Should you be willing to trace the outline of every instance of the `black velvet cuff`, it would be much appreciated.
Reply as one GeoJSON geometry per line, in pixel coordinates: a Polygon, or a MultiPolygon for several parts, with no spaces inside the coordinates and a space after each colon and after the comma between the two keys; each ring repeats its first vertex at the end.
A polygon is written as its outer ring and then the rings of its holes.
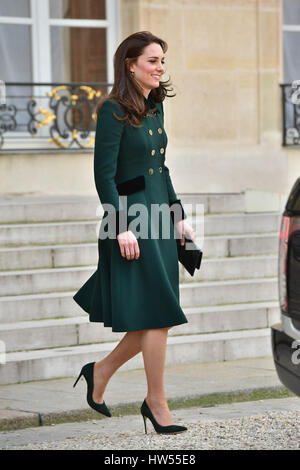
{"type": "MultiPolygon", "coordinates": [[[[173,206],[176,207],[175,212],[177,214],[177,208],[179,205],[180,209],[180,218],[176,221],[182,220],[187,218],[186,214],[185,213],[180,199],[177,199],[177,200],[170,204],[170,210],[173,206]]],[[[171,209],[171,215],[173,223],[174,225],[174,213],[171,209]]]]}
{"type": "MultiPolygon", "coordinates": [[[[129,195],[145,189],[145,179],[144,175],[139,175],[139,176],[123,182],[116,185],[117,189],[119,195],[129,195]]],[[[119,210],[121,211],[116,211],[116,235],[123,232],[128,230],[128,227],[131,221],[134,217],[127,216],[124,210],[119,210]]]]}
{"type": "Polygon", "coordinates": [[[143,174],[132,179],[125,181],[121,183],[117,184],[117,188],[119,195],[129,195],[139,191],[145,189],[145,178],[143,174]]]}

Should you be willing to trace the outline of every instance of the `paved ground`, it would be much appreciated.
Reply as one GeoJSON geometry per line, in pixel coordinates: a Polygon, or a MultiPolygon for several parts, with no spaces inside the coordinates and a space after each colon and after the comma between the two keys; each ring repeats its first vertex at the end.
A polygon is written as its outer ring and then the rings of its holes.
{"type": "Polygon", "coordinates": [[[148,420],[148,434],[144,434],[144,425],[141,415],[131,415],[78,423],[66,423],[49,426],[38,427],[0,433],[0,449],[90,449],[99,450],[180,449],[296,449],[300,449],[300,432],[299,428],[300,406],[300,399],[294,398],[276,399],[237,403],[200,408],[179,409],[172,412],[175,422],[188,426],[188,432],[172,436],[163,436],[156,433],[148,420]]]}
{"type": "MultiPolygon", "coordinates": [[[[189,364],[166,367],[165,372],[165,386],[168,399],[204,395],[212,393],[221,393],[242,390],[277,386],[281,385],[276,373],[272,357],[259,358],[209,363],[189,364]]],[[[85,397],[86,387],[86,380],[82,377],[74,389],[73,384],[83,364],[78,364],[78,371],[74,371],[74,378],[67,378],[29,382],[20,384],[0,385],[0,421],[3,410],[8,409],[44,415],[51,413],[62,413],[88,409],[85,397]]],[[[112,377],[106,389],[104,398],[108,406],[124,405],[143,401],[147,392],[147,387],[145,373],[143,369],[127,371],[117,371],[112,377]]]]}
{"type": "MultiPolygon", "coordinates": [[[[172,410],[175,422],[189,426],[189,431],[175,437],[156,435],[151,423],[147,419],[149,434],[144,435],[144,425],[139,409],[147,391],[145,374],[143,370],[119,371],[112,378],[107,387],[104,398],[112,413],[113,418],[106,418],[90,409],[86,402],[86,383],[82,377],[74,390],[73,385],[77,370],[74,377],[0,386],[0,424],[3,431],[0,434],[0,448],[4,449],[22,446],[33,448],[114,448],[136,449],[138,444],[145,448],[166,448],[165,438],[173,448],[184,448],[182,442],[187,442],[188,435],[190,448],[227,448],[218,446],[230,445],[233,449],[241,441],[235,442],[238,428],[241,436],[247,428],[247,435],[254,439],[249,448],[255,447],[259,434],[251,424],[252,416],[260,414],[260,425],[268,428],[264,433],[270,434],[269,446],[279,445],[283,448],[297,448],[300,437],[294,442],[295,433],[292,431],[299,421],[300,413],[300,401],[298,397],[218,405],[214,407],[201,407],[185,408],[182,402],[193,397],[202,397],[207,395],[233,393],[240,391],[250,391],[268,388],[280,390],[284,389],[277,376],[272,357],[212,363],[206,363],[167,367],[165,374],[165,384],[168,400],[181,400],[180,408],[172,410]],[[229,428],[220,427],[216,423],[216,436],[211,434],[213,427],[207,424],[213,422],[226,421],[229,428]],[[282,431],[282,441],[270,432],[274,426],[282,431]],[[227,429],[227,434],[218,440],[219,429],[227,429]],[[248,417],[249,430],[243,420],[248,417]],[[236,423],[231,423],[230,419],[239,419],[236,423]],[[203,436],[203,440],[199,441],[199,435],[203,436]]],[[[78,364],[78,373],[82,365],[78,364]]]]}

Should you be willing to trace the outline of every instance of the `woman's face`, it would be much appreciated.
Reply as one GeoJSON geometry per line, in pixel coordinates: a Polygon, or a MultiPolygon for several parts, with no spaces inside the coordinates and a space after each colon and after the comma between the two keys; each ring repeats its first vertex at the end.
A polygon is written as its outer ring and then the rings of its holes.
{"type": "Polygon", "coordinates": [[[130,71],[135,73],[134,77],[139,83],[142,87],[144,91],[144,95],[147,99],[150,90],[159,86],[160,77],[162,76],[165,71],[163,66],[164,62],[164,58],[163,51],[160,45],[156,43],[152,43],[144,48],[143,54],[139,56],[136,63],[132,63],[130,67],[130,71]]]}

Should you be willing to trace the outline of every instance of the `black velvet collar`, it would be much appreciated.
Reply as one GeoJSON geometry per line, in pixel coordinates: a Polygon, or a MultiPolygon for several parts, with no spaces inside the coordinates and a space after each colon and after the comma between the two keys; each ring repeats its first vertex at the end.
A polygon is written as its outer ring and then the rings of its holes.
{"type": "Polygon", "coordinates": [[[144,100],[146,104],[151,107],[153,104],[154,106],[154,100],[152,92],[152,91],[151,89],[148,95],[148,98],[145,98],[144,96],[144,100]]]}
{"type": "Polygon", "coordinates": [[[151,109],[155,108],[157,113],[157,109],[155,101],[153,96],[152,89],[149,93],[147,100],[144,96],[144,101],[146,106],[148,110],[151,109]]]}
{"type": "Polygon", "coordinates": [[[144,95],[144,101],[145,100],[147,104],[152,98],[153,100],[153,96],[152,91],[151,89],[148,96],[148,99],[147,97],[146,99],[144,95]]]}

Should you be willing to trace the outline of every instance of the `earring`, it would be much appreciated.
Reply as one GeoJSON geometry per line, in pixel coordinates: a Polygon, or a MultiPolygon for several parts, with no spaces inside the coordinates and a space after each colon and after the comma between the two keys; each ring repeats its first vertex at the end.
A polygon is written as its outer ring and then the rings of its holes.
{"type": "Polygon", "coordinates": [[[133,79],[134,75],[134,72],[130,72],[130,75],[133,79]]]}

